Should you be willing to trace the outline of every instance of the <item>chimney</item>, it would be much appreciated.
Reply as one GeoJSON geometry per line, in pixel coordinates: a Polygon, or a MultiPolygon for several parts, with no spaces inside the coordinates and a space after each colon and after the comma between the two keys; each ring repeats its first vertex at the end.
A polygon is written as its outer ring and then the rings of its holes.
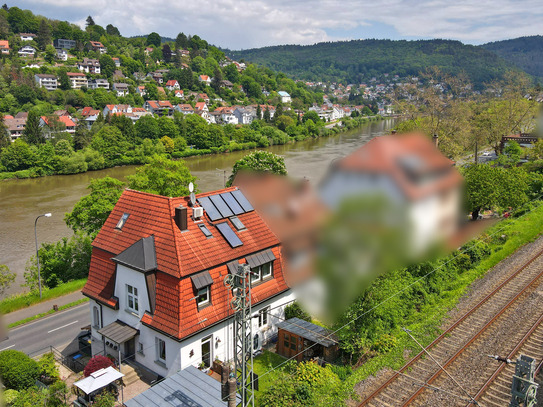
{"type": "Polygon", "coordinates": [[[184,206],[180,206],[175,208],[175,222],[181,231],[184,231],[188,229],[187,222],[187,208],[183,207],[184,206]]]}
{"type": "Polygon", "coordinates": [[[434,134],[432,138],[433,141],[436,148],[438,147],[439,142],[439,138],[437,134],[434,134]]]}

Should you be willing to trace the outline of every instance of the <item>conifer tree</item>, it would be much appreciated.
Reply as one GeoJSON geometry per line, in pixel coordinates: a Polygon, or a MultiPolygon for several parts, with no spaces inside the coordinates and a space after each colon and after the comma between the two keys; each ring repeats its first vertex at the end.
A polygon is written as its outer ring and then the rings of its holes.
{"type": "Polygon", "coordinates": [[[40,125],[40,116],[36,112],[31,110],[28,115],[25,127],[22,135],[24,140],[29,144],[35,144],[33,145],[43,144],[45,141],[40,125]]]}
{"type": "Polygon", "coordinates": [[[45,18],[40,21],[40,25],[39,27],[37,40],[39,48],[43,52],[46,48],[51,42],[51,30],[49,25],[45,18]]]}

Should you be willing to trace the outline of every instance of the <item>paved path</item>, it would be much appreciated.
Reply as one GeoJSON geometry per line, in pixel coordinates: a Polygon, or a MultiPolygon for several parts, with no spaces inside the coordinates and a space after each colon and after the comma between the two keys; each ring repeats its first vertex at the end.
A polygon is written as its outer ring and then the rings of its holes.
{"type": "Polygon", "coordinates": [[[81,291],[76,291],[76,292],[52,299],[8,314],[3,317],[3,322],[6,326],[10,324],[24,319],[30,317],[46,312],[52,309],[54,305],[62,306],[71,303],[80,299],[85,298],[81,293],[81,291]]]}

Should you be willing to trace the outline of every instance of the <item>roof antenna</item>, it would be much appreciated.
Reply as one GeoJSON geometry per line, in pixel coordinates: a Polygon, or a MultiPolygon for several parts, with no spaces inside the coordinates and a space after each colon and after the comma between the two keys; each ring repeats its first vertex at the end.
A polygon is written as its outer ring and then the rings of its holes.
{"type": "Polygon", "coordinates": [[[194,191],[194,186],[193,182],[190,182],[188,186],[188,188],[190,192],[190,205],[193,206],[194,206],[196,201],[195,200],[195,195],[193,191],[194,191]]]}

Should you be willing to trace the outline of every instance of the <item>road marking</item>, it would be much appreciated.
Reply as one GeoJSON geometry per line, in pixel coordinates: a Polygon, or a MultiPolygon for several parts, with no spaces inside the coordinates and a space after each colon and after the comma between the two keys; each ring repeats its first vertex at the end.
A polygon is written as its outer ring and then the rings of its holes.
{"type": "Polygon", "coordinates": [[[27,328],[31,325],[36,324],[48,319],[56,317],[60,314],[63,313],[68,313],[82,307],[87,306],[88,308],[88,303],[82,303],[82,304],[62,310],[52,314],[50,314],[46,316],[32,321],[26,324],[20,325],[14,328],[10,329],[10,332],[13,332],[17,330],[27,328]]]}
{"type": "Polygon", "coordinates": [[[7,347],[6,347],[2,349],[0,349],[0,351],[2,351],[6,350],[15,346],[15,344],[12,345],[7,347]]]}
{"type": "Polygon", "coordinates": [[[51,333],[58,330],[69,326],[74,324],[78,322],[78,320],[72,322],[57,328],[53,329],[47,332],[50,333],[51,333]]]}

